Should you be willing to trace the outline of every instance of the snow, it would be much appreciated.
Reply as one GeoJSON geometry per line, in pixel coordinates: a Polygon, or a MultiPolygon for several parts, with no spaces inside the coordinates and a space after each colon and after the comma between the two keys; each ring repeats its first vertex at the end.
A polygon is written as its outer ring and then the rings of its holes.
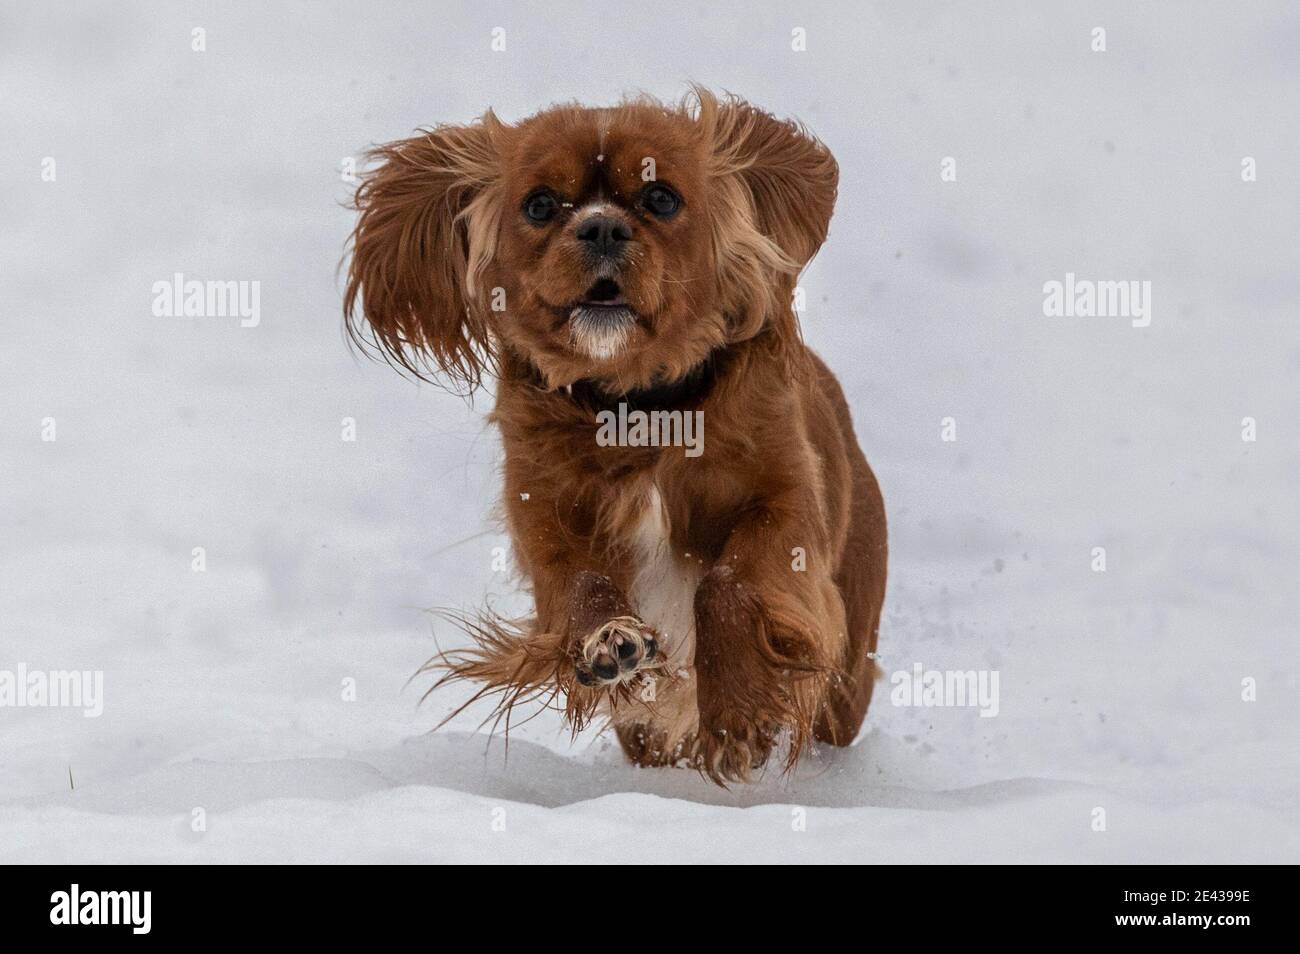
{"type": "Polygon", "coordinates": [[[930,5],[661,3],[654,16],[597,5],[395,4],[359,16],[354,6],[177,8],[23,6],[4,14],[0,154],[7,176],[0,236],[0,447],[0,668],[102,670],[105,711],[96,719],[69,708],[0,708],[0,861],[1295,861],[1300,859],[1296,658],[1300,437],[1300,243],[1296,239],[1300,19],[1288,3],[1258,4],[1246,18],[1215,5],[1005,5],[998,14],[930,5]],[[468,120],[491,105],[507,120],[565,98],[600,103],[637,88],[675,98],[689,80],[732,90],[815,129],[841,161],[841,195],[829,242],[806,275],[805,336],[840,375],[890,510],[892,565],[881,647],[885,669],[998,670],[1000,711],[892,706],[883,684],[858,744],[725,792],[686,771],[633,770],[608,736],[588,733],[574,742],[549,713],[488,744],[479,707],[428,733],[466,694],[441,691],[421,705],[420,663],[459,637],[428,609],[523,606],[494,549],[509,546],[492,521],[500,451],[484,410],[350,356],[342,340],[336,267],[350,220],[340,162],[425,123],[468,120]],[[1042,286],[1070,272],[1084,279],[1152,281],[1152,321],[1043,317],[1042,286]],[[154,318],[151,286],[179,272],[201,280],[260,281],[261,320],[154,318]],[[792,28],[807,29],[807,52],[790,51],[792,28]],[[1244,156],[1258,161],[1258,182],[1240,180],[1244,156]],[[1107,28],[1107,52],[1089,50],[1096,25],[1107,28]],[[943,157],[957,159],[957,181],[940,181],[943,157]],[[958,441],[940,441],[942,418],[955,418],[958,441]],[[506,51],[489,49],[494,26],[506,27],[506,51]],[[1258,421],[1258,440],[1241,440],[1242,418],[1258,421]],[[192,28],[206,29],[206,52],[191,51],[192,28]],[[1106,547],[1107,572],[1090,569],[1097,546],[1106,547]]]}

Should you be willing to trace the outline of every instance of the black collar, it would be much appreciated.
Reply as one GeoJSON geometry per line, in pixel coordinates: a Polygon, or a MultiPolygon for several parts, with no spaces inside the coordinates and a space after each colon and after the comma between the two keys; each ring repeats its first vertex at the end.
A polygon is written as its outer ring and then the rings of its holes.
{"type": "Polygon", "coordinates": [[[639,409],[648,411],[682,409],[697,405],[708,396],[728,359],[726,349],[713,352],[684,376],[672,382],[656,383],[649,387],[620,392],[611,390],[604,384],[594,379],[581,379],[568,386],[549,388],[541,371],[519,354],[510,353],[506,360],[505,376],[525,382],[532,387],[556,396],[563,396],[577,405],[595,410],[610,409],[615,411],[620,403],[628,404],[628,410],[639,409]]]}
{"type": "Polygon", "coordinates": [[[712,355],[676,381],[653,384],[649,387],[621,392],[612,392],[602,383],[588,379],[577,380],[566,390],[575,402],[593,409],[613,409],[624,403],[629,411],[638,410],[648,411],[681,409],[698,404],[708,395],[717,377],[717,358],[712,355]]]}

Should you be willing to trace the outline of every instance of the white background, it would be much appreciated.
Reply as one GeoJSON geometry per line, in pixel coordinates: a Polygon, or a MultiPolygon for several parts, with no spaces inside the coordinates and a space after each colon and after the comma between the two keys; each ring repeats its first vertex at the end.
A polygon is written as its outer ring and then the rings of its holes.
{"type": "Polygon", "coordinates": [[[97,720],[66,709],[0,709],[0,860],[429,860],[1296,861],[1299,740],[1296,676],[1300,340],[1297,157],[1300,153],[1300,17],[1293,4],[810,4],[660,3],[650,4],[13,4],[0,5],[0,669],[103,669],[106,710],[97,720]],[[684,770],[634,771],[606,735],[570,739],[550,714],[512,732],[509,754],[474,731],[484,708],[426,734],[466,693],[451,689],[418,705],[425,683],[405,680],[457,632],[424,612],[432,607],[524,609],[515,583],[491,569],[499,444],[482,420],[490,394],[471,406],[350,355],[342,339],[337,266],[351,221],[340,161],[425,124],[467,121],[491,106],[510,121],[560,99],[603,105],[638,89],[676,99],[693,80],[805,121],[837,154],[841,193],[828,244],[806,274],[805,337],[840,376],[889,507],[893,564],[881,644],[886,669],[998,669],[1001,713],[892,707],[884,685],[857,745],[724,793],[684,770]],[[153,318],[151,286],[179,271],[194,279],[261,281],[261,321],[153,318]],[[1042,285],[1065,276],[1153,282],[1152,323],[1043,316],[1042,285]],[[1107,573],[1089,569],[1094,546],[1107,547],[1107,573]],[[958,181],[940,181],[942,157],[956,157],[958,181]],[[957,419],[957,443],[938,440],[945,416],[957,419]],[[1258,182],[1241,181],[1242,157],[1256,158],[1258,182]],[[1090,50],[1094,26],[1106,27],[1108,52],[1090,50]],[[356,418],[357,442],[340,441],[342,418],[356,418]],[[792,28],[807,29],[807,52],[790,50],[792,28]],[[1258,420],[1258,442],[1241,441],[1245,416],[1258,420]],[[207,52],[191,51],[191,28],[206,29],[207,52]],[[207,573],[190,571],[196,546],[207,549],[207,573]],[[496,26],[506,28],[506,52],[488,47],[496,26]],[[56,159],[57,181],[41,181],[43,158],[56,159]],[[57,420],[57,441],[40,440],[45,417],[57,420]],[[1244,678],[1257,681],[1258,701],[1242,701],[1244,678]]]}

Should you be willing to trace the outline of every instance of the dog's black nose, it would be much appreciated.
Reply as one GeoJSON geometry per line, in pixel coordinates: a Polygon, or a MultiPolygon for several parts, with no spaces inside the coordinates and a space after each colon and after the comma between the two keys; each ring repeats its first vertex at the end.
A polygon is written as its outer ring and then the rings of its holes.
{"type": "Polygon", "coordinates": [[[625,244],[632,239],[631,229],[621,220],[612,216],[597,214],[584,219],[577,227],[576,236],[593,253],[600,257],[615,256],[622,253],[625,244]]]}

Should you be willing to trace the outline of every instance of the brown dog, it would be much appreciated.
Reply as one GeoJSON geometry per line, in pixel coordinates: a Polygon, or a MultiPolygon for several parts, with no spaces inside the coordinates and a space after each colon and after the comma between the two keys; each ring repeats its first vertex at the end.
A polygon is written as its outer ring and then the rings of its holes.
{"type": "Polygon", "coordinates": [[[476,647],[438,657],[445,677],[479,680],[506,711],[521,700],[561,700],[575,729],[597,714],[609,716],[630,759],[641,765],[695,765],[716,781],[748,779],[785,732],[790,766],[813,738],[843,746],[855,738],[871,697],[886,570],[885,514],[879,488],[855,439],[849,410],[834,375],[803,345],[792,300],[797,276],[826,238],[837,190],[838,168],[827,148],[795,124],[698,89],[678,107],[640,98],[612,108],[554,107],[512,126],[490,113],[469,126],[443,126],[374,150],[379,163],[360,185],[345,310],[353,338],[418,376],[431,371],[472,390],[486,371],[498,380],[494,417],[504,441],[507,520],[518,562],[535,595],[536,617],[512,623],[489,617],[472,624],[476,647]]]}

